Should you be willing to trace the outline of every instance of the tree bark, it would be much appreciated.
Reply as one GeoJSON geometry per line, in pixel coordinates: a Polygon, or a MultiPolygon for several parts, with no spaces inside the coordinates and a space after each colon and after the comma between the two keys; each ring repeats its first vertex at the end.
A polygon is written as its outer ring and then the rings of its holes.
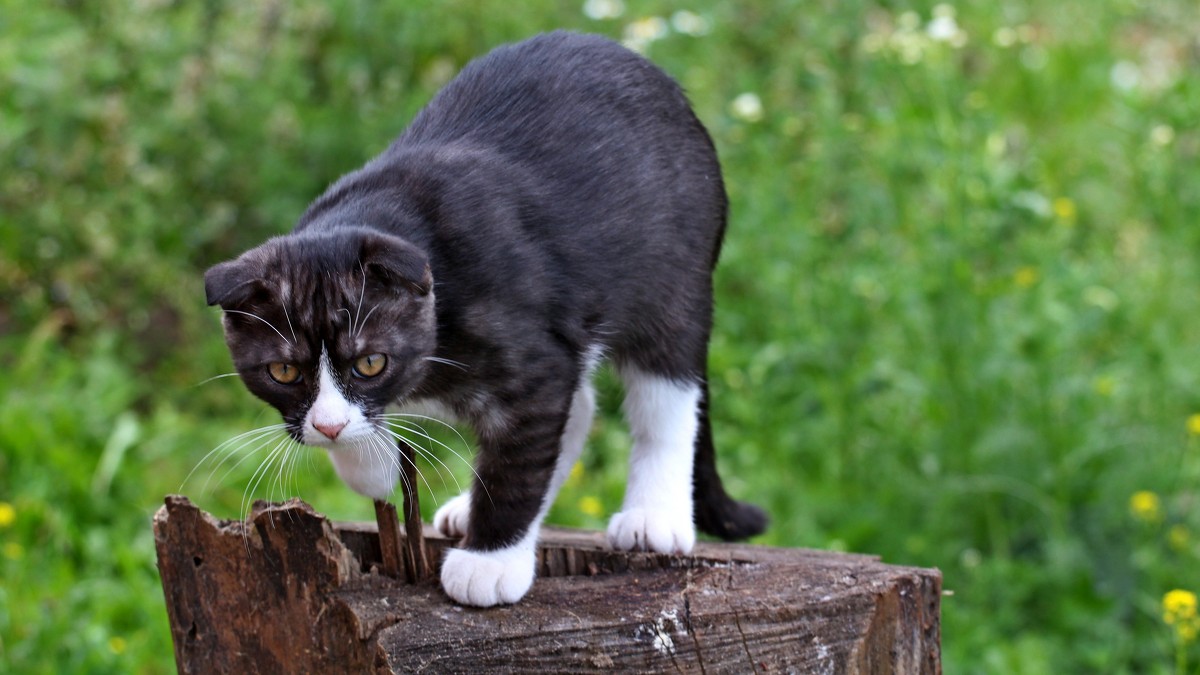
{"type": "MultiPolygon", "coordinates": [[[[182,497],[171,496],[154,518],[156,545],[180,673],[390,672],[569,671],[619,670],[701,672],[940,673],[940,573],[935,570],[884,565],[870,556],[701,542],[689,557],[609,551],[600,534],[545,528],[539,552],[539,577],[527,597],[516,605],[483,610],[457,606],[442,593],[435,579],[405,584],[406,568],[387,576],[376,524],[333,524],[298,499],[282,504],[257,504],[248,522],[216,520],[182,497]]],[[[427,528],[424,549],[428,560],[440,560],[443,548],[454,544],[427,528]]]]}

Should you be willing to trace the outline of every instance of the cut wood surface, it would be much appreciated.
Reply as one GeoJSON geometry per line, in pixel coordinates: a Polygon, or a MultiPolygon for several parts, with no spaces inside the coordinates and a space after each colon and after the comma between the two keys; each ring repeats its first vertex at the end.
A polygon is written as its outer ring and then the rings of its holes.
{"type": "MultiPolygon", "coordinates": [[[[248,521],[223,521],[204,513],[184,497],[171,496],[154,517],[156,545],[180,673],[429,672],[634,670],[644,672],[940,673],[940,573],[935,570],[885,565],[870,556],[743,545],[700,543],[691,557],[612,552],[598,533],[546,528],[539,550],[539,577],[527,597],[516,605],[487,609],[464,608],[447,599],[434,579],[406,584],[407,568],[386,576],[379,534],[374,523],[332,523],[301,501],[256,505],[248,521]]],[[[426,558],[435,564],[451,542],[425,527],[426,558]]]]}

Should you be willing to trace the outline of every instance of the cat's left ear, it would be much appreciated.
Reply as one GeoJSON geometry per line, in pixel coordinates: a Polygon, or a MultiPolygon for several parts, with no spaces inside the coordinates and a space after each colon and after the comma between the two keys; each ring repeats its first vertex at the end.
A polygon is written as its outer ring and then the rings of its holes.
{"type": "Polygon", "coordinates": [[[262,281],[249,263],[239,258],[217,264],[206,271],[204,278],[205,284],[206,300],[209,306],[219,304],[225,309],[230,309],[246,303],[263,288],[262,281]]]}
{"type": "Polygon", "coordinates": [[[406,290],[421,296],[428,295],[432,289],[433,279],[427,256],[419,248],[400,238],[380,233],[371,233],[363,236],[360,251],[360,260],[366,273],[387,287],[397,290],[406,290]]]}

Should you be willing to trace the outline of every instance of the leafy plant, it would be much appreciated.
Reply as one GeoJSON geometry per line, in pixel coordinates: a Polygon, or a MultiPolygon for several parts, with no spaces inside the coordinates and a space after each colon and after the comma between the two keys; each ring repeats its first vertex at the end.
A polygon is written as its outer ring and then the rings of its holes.
{"type": "MultiPolygon", "coordinates": [[[[377,153],[459,67],[497,44],[558,27],[604,33],[638,47],[683,83],[719,148],[732,201],[732,219],[717,281],[719,310],[711,358],[713,405],[722,468],[734,493],[764,503],[775,521],[762,543],[868,551],[894,563],[940,566],[954,595],[944,598],[944,651],[947,672],[1185,671],[1200,660],[1184,601],[1200,588],[1197,495],[1200,472],[1200,310],[1198,306],[1200,94],[1194,43],[1200,12],[1186,1],[767,2],[671,4],[650,0],[590,0],[576,4],[476,2],[116,2],[0,4],[0,448],[0,670],[19,672],[169,672],[171,650],[148,522],[164,494],[182,489],[219,516],[238,517],[245,499],[302,496],[336,518],[370,518],[370,505],[341,488],[322,457],[256,472],[268,453],[204,456],[229,438],[277,420],[233,378],[215,313],[203,305],[204,267],[285,230],[328,182],[377,153]]],[[[551,514],[556,522],[599,527],[620,502],[627,444],[615,378],[601,374],[601,414],[587,456],[551,514]]],[[[445,466],[428,464],[427,508],[471,477],[462,461],[440,450],[445,466]]],[[[465,441],[439,431],[438,438],[463,453],[465,441]]]]}

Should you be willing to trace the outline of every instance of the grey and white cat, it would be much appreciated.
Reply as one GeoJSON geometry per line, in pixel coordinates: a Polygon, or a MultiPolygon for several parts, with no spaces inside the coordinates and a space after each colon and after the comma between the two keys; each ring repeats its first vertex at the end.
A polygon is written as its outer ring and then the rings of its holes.
{"type": "Polygon", "coordinates": [[[397,483],[395,447],[383,416],[388,405],[442,410],[474,428],[479,442],[473,486],[438,510],[434,523],[443,533],[465,537],[443,560],[440,579],[447,594],[459,603],[482,606],[516,602],[532,587],[539,524],[585,445],[596,403],[590,379],[601,360],[612,360],[626,390],[624,409],[633,440],[625,502],[607,527],[614,548],[688,554],[699,530],[730,540],[761,533],[768,519],[760,509],[728,498],[717,475],[708,413],[707,352],[713,313],[712,277],[725,227],[728,204],[713,144],[677,84],[647,60],[604,38],[557,32],[500,48],[466,66],[381,155],[339,180],[310,206],[293,231],[212,268],[204,276],[208,302],[223,307],[226,337],[237,370],[249,390],[279,410],[293,439],[326,449],[340,477],[357,493],[386,498],[397,483]]]}

